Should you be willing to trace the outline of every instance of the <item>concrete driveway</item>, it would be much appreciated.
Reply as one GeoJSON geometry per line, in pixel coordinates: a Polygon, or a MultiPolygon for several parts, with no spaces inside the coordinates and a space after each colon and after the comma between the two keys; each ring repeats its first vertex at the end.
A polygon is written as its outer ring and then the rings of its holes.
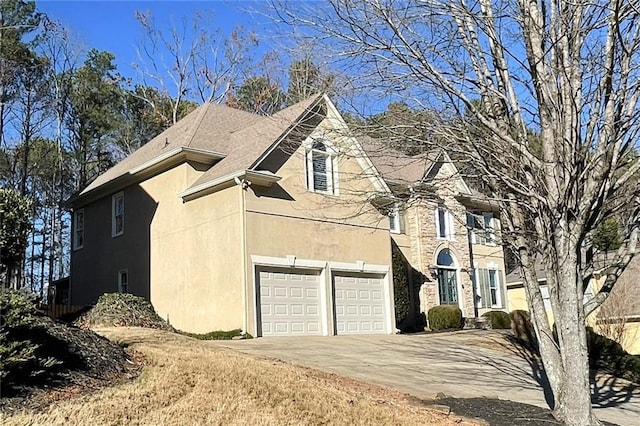
{"type": "MultiPolygon", "coordinates": [[[[452,333],[412,335],[386,335],[311,337],[284,337],[229,341],[211,341],[213,345],[227,347],[244,353],[281,360],[391,387],[423,399],[433,399],[439,393],[459,398],[478,397],[490,397],[547,407],[545,387],[538,362],[505,342],[498,331],[471,330],[452,333]]],[[[604,420],[622,425],[640,425],[640,388],[625,381],[606,376],[598,376],[594,389],[594,406],[599,417],[604,420]]]]}

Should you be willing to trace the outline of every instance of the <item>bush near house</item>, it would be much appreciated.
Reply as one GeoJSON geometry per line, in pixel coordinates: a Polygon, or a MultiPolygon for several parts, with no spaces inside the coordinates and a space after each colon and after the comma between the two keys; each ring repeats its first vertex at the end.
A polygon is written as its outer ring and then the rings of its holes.
{"type": "Polygon", "coordinates": [[[407,268],[407,263],[399,248],[394,244],[392,244],[392,258],[393,274],[394,296],[396,322],[396,326],[402,331],[406,331],[406,325],[409,321],[410,305],[410,289],[407,268]]]}
{"type": "Polygon", "coordinates": [[[429,326],[431,330],[436,331],[452,329],[462,329],[463,325],[462,314],[461,310],[457,306],[443,305],[432,307],[428,312],[428,316],[429,326]]]}
{"type": "Polygon", "coordinates": [[[632,355],[625,351],[619,343],[595,332],[591,327],[587,327],[587,342],[589,353],[590,368],[601,369],[599,368],[612,370],[617,375],[636,383],[640,383],[640,356],[632,355]]]}
{"type": "Polygon", "coordinates": [[[490,319],[492,329],[511,329],[511,319],[509,314],[503,311],[490,311],[483,314],[482,316],[490,319]]]}
{"type": "Polygon", "coordinates": [[[120,375],[124,372],[128,357],[123,348],[91,331],[78,329],[53,320],[37,310],[34,296],[22,291],[14,291],[0,288],[0,387],[4,397],[16,390],[31,386],[43,384],[51,385],[53,379],[76,380],[80,382],[86,378],[106,379],[120,375]]]}
{"type": "Polygon", "coordinates": [[[524,310],[515,310],[509,313],[511,324],[511,328],[515,337],[521,344],[530,349],[537,350],[538,345],[534,327],[533,326],[529,312],[524,310]]]}
{"type": "Polygon", "coordinates": [[[12,291],[1,288],[0,293],[0,379],[3,388],[13,385],[21,376],[30,379],[43,374],[57,365],[59,361],[52,357],[40,358],[38,352],[42,345],[37,343],[27,331],[36,324],[38,312],[35,307],[35,297],[25,292],[12,291]]]}

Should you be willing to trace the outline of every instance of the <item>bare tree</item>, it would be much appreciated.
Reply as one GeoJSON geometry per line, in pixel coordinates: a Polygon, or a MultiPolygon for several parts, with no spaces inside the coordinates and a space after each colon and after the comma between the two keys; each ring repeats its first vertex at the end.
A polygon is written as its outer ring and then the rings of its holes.
{"type": "Polygon", "coordinates": [[[570,2],[545,0],[455,1],[330,0],[323,8],[316,3],[306,8],[299,2],[276,4],[273,13],[285,23],[295,25],[305,36],[319,38],[333,51],[337,69],[352,70],[352,85],[376,100],[401,98],[415,106],[440,112],[438,119],[431,119],[427,144],[443,146],[467,165],[501,209],[504,242],[520,260],[526,291],[545,369],[555,398],[554,415],[568,425],[600,424],[591,409],[585,318],[606,299],[623,270],[637,252],[640,221],[640,190],[635,179],[640,170],[637,141],[640,126],[638,100],[640,93],[640,10],[634,2],[622,0],[607,1],[577,0],[570,2]],[[623,242],[608,270],[605,284],[594,297],[583,303],[584,292],[593,270],[590,235],[597,225],[612,214],[622,217],[623,242]],[[557,330],[557,344],[547,319],[533,261],[539,255],[544,263],[557,330]]]}
{"type": "MultiPolygon", "coordinates": [[[[162,95],[172,100],[170,123],[175,123],[180,119],[179,110],[185,100],[220,103],[239,81],[243,71],[243,67],[248,61],[248,53],[251,48],[257,46],[258,40],[255,34],[246,32],[242,27],[237,27],[227,36],[219,29],[211,28],[211,23],[207,13],[198,13],[190,20],[184,18],[167,32],[160,31],[154,23],[150,12],[138,12],[136,16],[144,32],[144,36],[138,48],[139,63],[135,65],[141,75],[143,86],[160,90],[162,95]]],[[[154,107],[154,96],[145,97],[143,92],[142,97],[154,107]]]]}

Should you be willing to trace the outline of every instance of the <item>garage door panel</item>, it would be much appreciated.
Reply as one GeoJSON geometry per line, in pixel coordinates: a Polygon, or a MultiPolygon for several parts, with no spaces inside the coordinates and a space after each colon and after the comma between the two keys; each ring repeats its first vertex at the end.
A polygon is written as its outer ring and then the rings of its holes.
{"type": "Polygon", "coordinates": [[[336,328],[337,334],[376,333],[385,333],[385,320],[384,289],[384,279],[379,276],[359,275],[361,276],[335,274],[333,278],[334,285],[336,328]]]}
{"type": "Polygon", "coordinates": [[[259,303],[262,336],[285,335],[321,334],[321,328],[319,279],[318,275],[311,271],[293,270],[282,271],[260,270],[259,275],[259,292],[260,296],[259,303]]]}

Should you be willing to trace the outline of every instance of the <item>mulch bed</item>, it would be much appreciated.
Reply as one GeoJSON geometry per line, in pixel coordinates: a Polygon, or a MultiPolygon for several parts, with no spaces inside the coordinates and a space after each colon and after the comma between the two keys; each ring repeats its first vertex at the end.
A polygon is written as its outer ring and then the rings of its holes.
{"type": "MultiPolygon", "coordinates": [[[[458,415],[473,419],[480,419],[485,421],[492,426],[560,426],[563,424],[554,418],[550,410],[536,406],[512,401],[492,398],[457,398],[448,397],[435,400],[438,404],[442,404],[450,407],[452,412],[458,415]]],[[[603,422],[606,425],[616,426],[613,423],[603,422]]]]}
{"type": "Polygon", "coordinates": [[[118,327],[122,326],[139,327],[161,329],[169,331],[174,331],[176,330],[157,314],[150,302],[141,297],[126,293],[108,293],[102,295],[94,306],[86,312],[79,316],[73,323],[78,326],[86,329],[100,327],[118,327]]]}

